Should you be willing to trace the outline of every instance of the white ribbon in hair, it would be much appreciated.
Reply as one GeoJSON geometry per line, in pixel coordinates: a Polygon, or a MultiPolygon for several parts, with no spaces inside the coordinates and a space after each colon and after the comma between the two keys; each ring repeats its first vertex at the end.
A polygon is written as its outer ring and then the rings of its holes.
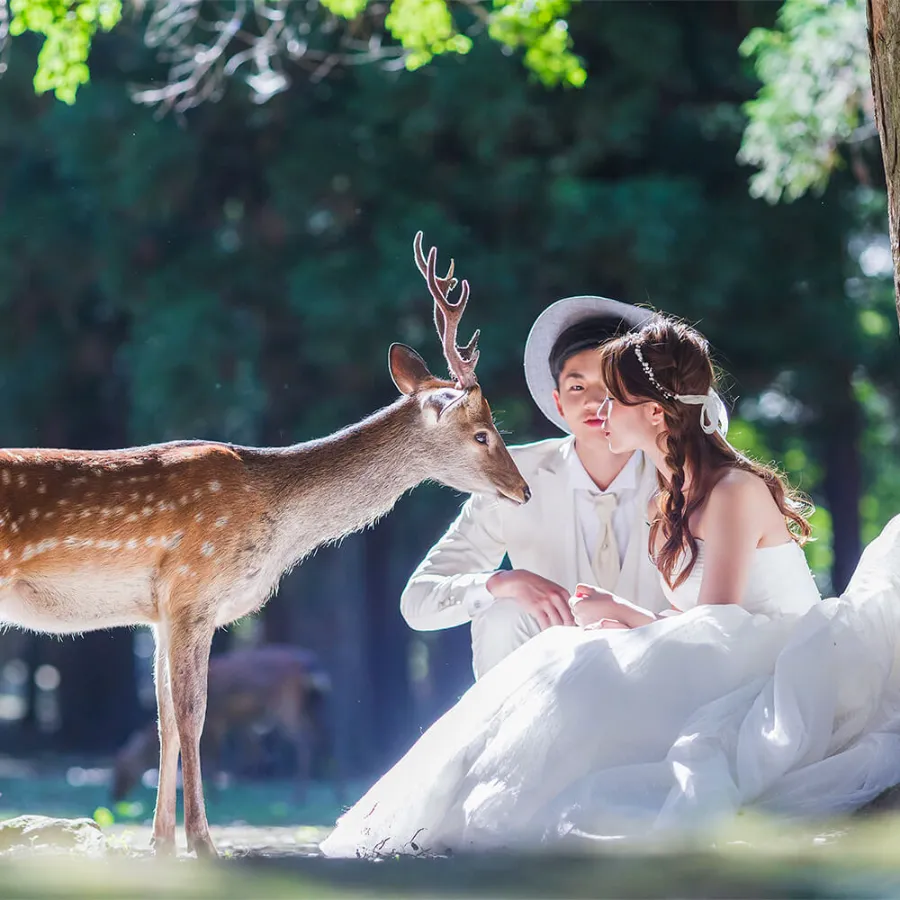
{"type": "Polygon", "coordinates": [[[726,437],[729,423],[728,413],[724,403],[716,391],[711,388],[706,395],[677,394],[673,395],[676,400],[689,405],[701,405],[700,423],[704,433],[711,434],[716,431],[724,438],[726,437]]]}

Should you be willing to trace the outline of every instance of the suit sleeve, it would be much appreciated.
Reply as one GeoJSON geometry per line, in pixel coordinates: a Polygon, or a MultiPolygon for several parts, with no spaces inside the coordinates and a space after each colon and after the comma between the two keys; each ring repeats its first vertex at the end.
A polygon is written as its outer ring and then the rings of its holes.
{"type": "Polygon", "coordinates": [[[496,498],[473,494],[464,505],[458,517],[443,536],[431,549],[410,578],[401,597],[401,613],[411,628],[421,631],[433,631],[465,624],[494,601],[485,584],[500,565],[506,552],[501,511],[496,498]]]}

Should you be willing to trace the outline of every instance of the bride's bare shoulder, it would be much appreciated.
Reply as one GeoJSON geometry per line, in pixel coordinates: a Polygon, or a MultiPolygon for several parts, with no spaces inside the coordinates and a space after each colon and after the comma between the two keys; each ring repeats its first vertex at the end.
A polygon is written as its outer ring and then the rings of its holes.
{"type": "Polygon", "coordinates": [[[760,530],[760,536],[776,518],[780,522],[777,506],[768,487],[762,478],[752,472],[730,467],[716,482],[710,490],[708,499],[703,505],[698,525],[703,532],[715,531],[722,527],[737,528],[744,530],[760,530]]]}
{"type": "Polygon", "coordinates": [[[710,490],[709,496],[705,506],[712,511],[723,511],[727,513],[738,513],[743,509],[751,513],[766,508],[773,503],[770,490],[762,478],[752,472],[736,468],[728,468],[717,480],[710,490]]]}

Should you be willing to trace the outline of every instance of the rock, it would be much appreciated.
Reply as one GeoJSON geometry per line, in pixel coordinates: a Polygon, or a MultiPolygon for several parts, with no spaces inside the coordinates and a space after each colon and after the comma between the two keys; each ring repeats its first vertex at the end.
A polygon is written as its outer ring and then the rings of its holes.
{"type": "Polygon", "coordinates": [[[102,831],[95,821],[88,818],[67,819],[35,815],[24,815],[0,822],[0,852],[19,847],[35,848],[48,847],[57,849],[102,852],[105,848],[106,841],[102,831]]]}

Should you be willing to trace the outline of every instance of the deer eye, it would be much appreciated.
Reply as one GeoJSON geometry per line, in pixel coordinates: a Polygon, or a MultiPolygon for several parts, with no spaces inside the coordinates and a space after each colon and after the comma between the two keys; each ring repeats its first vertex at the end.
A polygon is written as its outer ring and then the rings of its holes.
{"type": "Polygon", "coordinates": [[[479,444],[487,445],[489,440],[488,433],[485,431],[480,431],[474,434],[474,438],[479,444]]]}

